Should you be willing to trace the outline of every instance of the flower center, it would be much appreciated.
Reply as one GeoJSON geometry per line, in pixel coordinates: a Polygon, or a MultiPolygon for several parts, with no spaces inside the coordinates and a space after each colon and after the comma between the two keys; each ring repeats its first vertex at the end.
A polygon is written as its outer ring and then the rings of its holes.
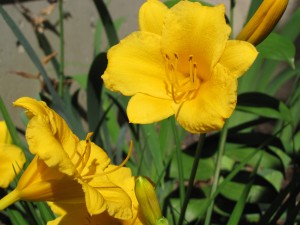
{"type": "Polygon", "coordinates": [[[201,81],[197,73],[197,65],[193,58],[193,55],[190,55],[186,61],[179,59],[178,55],[175,53],[173,57],[171,57],[167,54],[165,54],[165,58],[166,62],[165,64],[166,68],[167,84],[167,91],[169,95],[173,98],[174,102],[178,104],[183,102],[189,100],[193,99],[196,95],[201,83],[201,81]],[[183,67],[183,70],[188,72],[180,72],[178,68],[178,63],[180,63],[180,67],[183,67]]]}

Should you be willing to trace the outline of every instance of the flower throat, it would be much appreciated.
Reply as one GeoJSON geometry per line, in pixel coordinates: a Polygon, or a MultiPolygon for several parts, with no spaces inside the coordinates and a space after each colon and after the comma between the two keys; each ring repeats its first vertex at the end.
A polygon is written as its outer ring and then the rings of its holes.
{"type": "Polygon", "coordinates": [[[181,64],[182,62],[185,69],[188,65],[188,73],[183,73],[178,71],[178,63],[180,59],[176,53],[172,58],[167,54],[165,54],[165,64],[166,74],[168,81],[172,86],[167,86],[167,91],[177,105],[184,101],[193,99],[196,95],[201,83],[197,73],[197,65],[194,60],[191,54],[186,61],[180,61],[181,64]]]}

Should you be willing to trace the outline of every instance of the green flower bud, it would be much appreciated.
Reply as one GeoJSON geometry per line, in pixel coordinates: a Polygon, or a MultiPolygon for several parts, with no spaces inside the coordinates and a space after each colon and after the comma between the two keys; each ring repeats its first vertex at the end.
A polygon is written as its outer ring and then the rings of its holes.
{"type": "Polygon", "coordinates": [[[135,193],[141,209],[143,215],[148,225],[164,225],[169,223],[165,222],[163,217],[161,211],[158,200],[157,199],[155,191],[153,185],[144,177],[140,176],[136,178],[135,187],[135,193]]]}
{"type": "Polygon", "coordinates": [[[169,225],[168,220],[165,218],[163,217],[159,219],[156,223],[156,225],[169,225]]]}

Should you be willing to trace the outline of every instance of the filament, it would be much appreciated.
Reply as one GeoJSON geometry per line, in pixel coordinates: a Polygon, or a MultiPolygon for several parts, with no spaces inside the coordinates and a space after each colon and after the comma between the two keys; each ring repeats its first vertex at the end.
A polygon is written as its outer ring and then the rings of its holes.
{"type": "Polygon", "coordinates": [[[96,174],[85,176],[81,177],[84,179],[89,179],[100,176],[106,175],[112,173],[116,171],[125,165],[128,161],[129,160],[132,153],[133,147],[133,143],[134,142],[130,141],[130,144],[128,153],[126,157],[121,164],[114,168],[108,171],[106,171],[102,173],[96,174]]]}

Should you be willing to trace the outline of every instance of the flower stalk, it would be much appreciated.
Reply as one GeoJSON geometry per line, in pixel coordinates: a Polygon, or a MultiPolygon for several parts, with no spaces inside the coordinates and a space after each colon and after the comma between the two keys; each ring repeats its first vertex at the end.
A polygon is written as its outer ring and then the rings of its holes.
{"type": "Polygon", "coordinates": [[[222,130],[220,135],[219,146],[217,154],[216,163],[216,167],[214,175],[214,178],[211,190],[210,197],[212,200],[206,214],[205,223],[205,225],[209,225],[211,221],[212,211],[213,213],[214,199],[214,195],[218,186],[219,182],[221,167],[222,160],[224,153],[225,149],[225,145],[227,137],[228,130],[227,126],[228,122],[226,122],[222,130]]]}
{"type": "Polygon", "coordinates": [[[197,170],[199,163],[201,155],[202,150],[204,145],[204,142],[206,134],[204,133],[205,134],[200,134],[196,150],[195,157],[192,168],[190,176],[186,193],[185,197],[181,211],[179,219],[178,225],[182,225],[185,217],[185,213],[187,208],[191,193],[197,170]]]}

